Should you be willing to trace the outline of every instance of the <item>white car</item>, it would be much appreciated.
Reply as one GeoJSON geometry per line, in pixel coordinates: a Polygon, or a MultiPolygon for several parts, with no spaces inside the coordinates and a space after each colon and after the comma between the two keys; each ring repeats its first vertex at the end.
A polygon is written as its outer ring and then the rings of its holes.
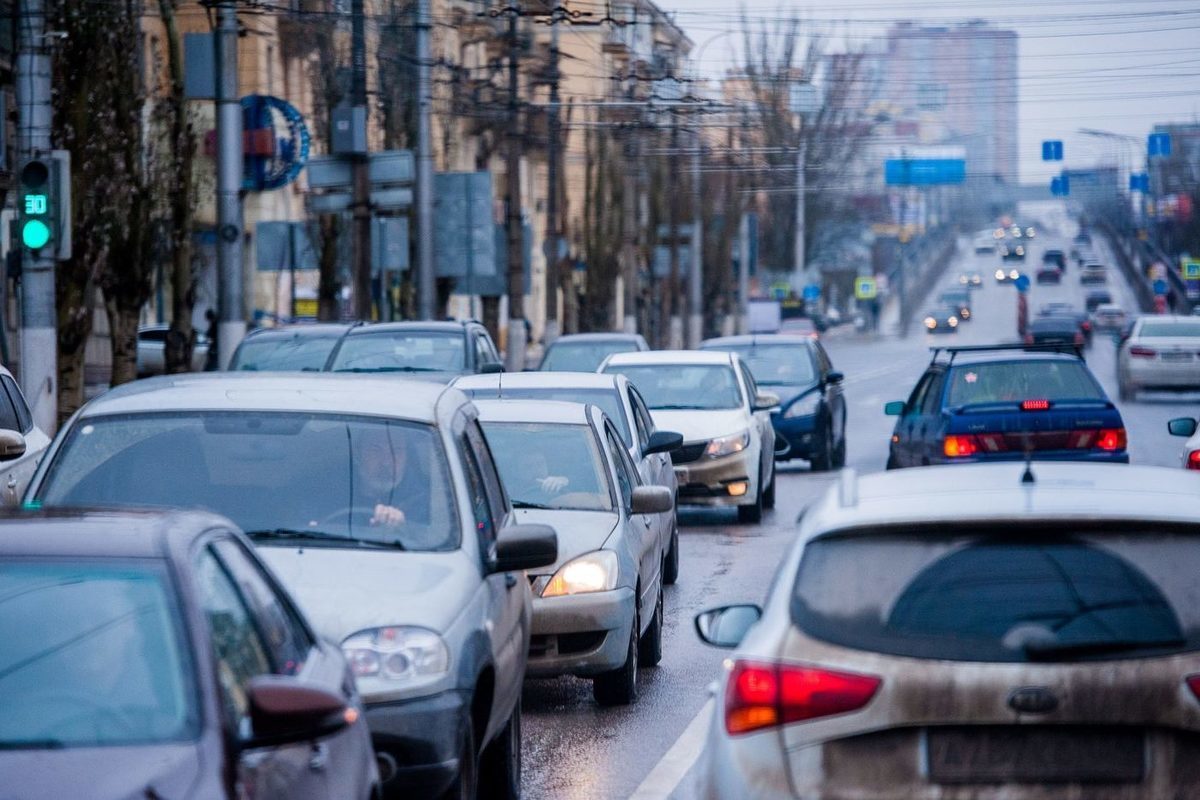
{"type": "MultiPolygon", "coordinates": [[[[629,380],[621,375],[605,375],[594,373],[539,371],[533,372],[470,375],[457,378],[451,385],[474,399],[533,400],[553,400],[592,404],[600,408],[612,421],[637,468],[643,484],[666,486],[675,497],[677,484],[670,453],[682,444],[682,436],[674,432],[658,430],[643,398],[629,380]]],[[[664,576],[666,584],[675,584],[679,573],[679,558],[677,517],[674,507],[668,512],[654,517],[655,528],[668,549],[664,576]]]]}
{"type": "Polygon", "coordinates": [[[625,375],[642,394],[657,426],[683,434],[683,445],[672,452],[678,487],[678,503],[685,504],[737,507],[740,522],[759,523],[764,509],[775,506],[775,434],[768,413],[779,405],[778,395],[760,392],[748,368],[735,353],[716,351],[654,351],[614,354],[601,365],[600,373],[625,375]]]}
{"type": "Polygon", "coordinates": [[[1172,436],[1187,437],[1181,456],[1181,466],[1188,470],[1200,470],[1200,420],[1190,417],[1174,418],[1168,422],[1168,430],[1172,436]]]}
{"type": "Polygon", "coordinates": [[[51,440],[49,436],[34,423],[30,409],[21,390],[9,370],[0,365],[0,384],[4,385],[0,396],[0,478],[3,482],[1,505],[11,507],[18,505],[22,496],[51,440]]]}
{"type": "Polygon", "coordinates": [[[1188,316],[1153,315],[1142,317],[1135,321],[1130,335],[1121,345],[1118,356],[1117,371],[1120,400],[1133,400],[1140,389],[1185,391],[1200,389],[1200,319],[1188,316]]]}
{"type": "Polygon", "coordinates": [[[1200,796],[1200,774],[1176,754],[1191,747],[1200,729],[1200,610],[1195,600],[1195,576],[1200,567],[1200,480],[1177,470],[1117,465],[1039,462],[921,468],[857,478],[851,470],[806,512],[762,606],[741,604],[705,611],[696,618],[697,631],[707,643],[732,649],[713,691],[712,715],[695,795],[707,799],[805,798],[1069,800],[1200,796]]]}

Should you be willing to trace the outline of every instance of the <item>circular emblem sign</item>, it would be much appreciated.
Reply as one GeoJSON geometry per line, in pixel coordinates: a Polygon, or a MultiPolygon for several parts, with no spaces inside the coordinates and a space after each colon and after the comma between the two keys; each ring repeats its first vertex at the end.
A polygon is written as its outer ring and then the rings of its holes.
{"type": "Polygon", "coordinates": [[[243,111],[244,156],[243,189],[250,191],[269,191],[285,186],[297,177],[309,157],[310,135],[300,111],[285,100],[270,95],[249,95],[241,99],[243,111]]]}

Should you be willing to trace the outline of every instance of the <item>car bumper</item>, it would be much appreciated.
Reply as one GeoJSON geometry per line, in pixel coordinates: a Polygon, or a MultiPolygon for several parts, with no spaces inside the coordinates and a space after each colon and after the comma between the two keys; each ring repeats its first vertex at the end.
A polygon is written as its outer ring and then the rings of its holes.
{"type": "MultiPolygon", "coordinates": [[[[1125,451],[1112,451],[1044,450],[1034,452],[1031,459],[1035,461],[1066,461],[1096,463],[1129,463],[1129,453],[1125,451]]],[[[1025,454],[1019,451],[1007,452],[968,457],[942,458],[935,461],[936,464],[958,464],[1004,462],[1018,462],[1026,460],[1025,454]]]]}
{"type": "Polygon", "coordinates": [[[811,460],[813,456],[818,454],[823,444],[822,438],[817,434],[817,415],[809,415],[788,418],[776,413],[772,418],[772,423],[777,439],[776,444],[778,451],[777,460],[786,460],[798,458],[811,460]],[[785,451],[781,445],[786,445],[785,451]]]}
{"type": "Polygon", "coordinates": [[[1187,362],[1175,364],[1167,362],[1160,362],[1140,364],[1132,358],[1127,367],[1128,382],[1138,387],[1180,389],[1200,387],[1200,362],[1193,360],[1187,362]]]}
{"type": "Polygon", "coordinates": [[[382,763],[395,762],[395,773],[383,783],[385,789],[390,796],[438,796],[449,787],[459,771],[459,752],[462,732],[470,722],[468,699],[463,692],[454,690],[410,700],[366,704],[366,716],[376,753],[382,763]]]}
{"type": "Polygon", "coordinates": [[[740,453],[716,458],[702,457],[698,460],[675,466],[678,489],[677,494],[679,503],[687,505],[725,506],[754,504],[757,490],[757,464],[751,462],[751,451],[745,450],[740,453]],[[731,485],[736,492],[737,484],[746,484],[746,491],[739,494],[730,493],[731,485]]]}
{"type": "Polygon", "coordinates": [[[628,587],[621,587],[612,591],[548,598],[534,598],[531,640],[526,672],[527,677],[550,677],[567,674],[585,677],[618,668],[626,661],[635,608],[634,590],[628,587]]]}

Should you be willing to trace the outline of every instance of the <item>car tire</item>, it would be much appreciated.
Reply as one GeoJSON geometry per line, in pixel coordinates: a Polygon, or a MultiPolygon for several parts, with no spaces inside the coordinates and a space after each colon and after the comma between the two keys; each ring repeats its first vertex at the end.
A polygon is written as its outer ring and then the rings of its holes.
{"type": "Polygon", "coordinates": [[[889,456],[885,465],[885,470],[894,470],[900,468],[893,454],[889,454],[889,456]]]}
{"type": "Polygon", "coordinates": [[[475,733],[471,721],[467,720],[461,735],[459,758],[459,771],[450,787],[442,795],[443,800],[474,800],[478,796],[479,776],[478,772],[479,766],[476,750],[475,733]]]}
{"type": "Polygon", "coordinates": [[[747,524],[757,524],[762,521],[764,504],[763,491],[762,485],[760,480],[760,488],[753,504],[738,506],[737,510],[738,522],[747,524]]]}
{"type": "Polygon", "coordinates": [[[507,722],[496,738],[485,750],[481,758],[479,790],[481,798],[488,800],[518,800],[521,796],[522,753],[521,749],[522,709],[521,700],[519,696],[507,722]]]}
{"type": "Polygon", "coordinates": [[[678,523],[675,519],[672,524],[672,529],[669,549],[666,555],[663,572],[663,579],[666,584],[673,585],[677,582],[679,574],[679,542],[678,523]]]}
{"type": "Polygon", "coordinates": [[[664,603],[664,591],[662,585],[660,584],[653,618],[645,633],[640,637],[639,642],[638,662],[640,666],[649,667],[657,667],[662,659],[663,645],[664,603]]]}
{"type": "Polygon", "coordinates": [[[635,613],[627,651],[626,663],[616,669],[598,674],[593,679],[593,698],[601,706],[629,705],[636,701],[638,693],[637,681],[639,632],[638,617],[635,613]]]}
{"type": "Polygon", "coordinates": [[[814,472],[825,472],[833,469],[833,454],[832,431],[826,427],[823,444],[821,450],[816,453],[811,461],[811,470],[814,472]]]}
{"type": "Polygon", "coordinates": [[[774,509],[776,502],[776,471],[772,470],[771,478],[763,493],[763,505],[765,509],[774,509]]]}

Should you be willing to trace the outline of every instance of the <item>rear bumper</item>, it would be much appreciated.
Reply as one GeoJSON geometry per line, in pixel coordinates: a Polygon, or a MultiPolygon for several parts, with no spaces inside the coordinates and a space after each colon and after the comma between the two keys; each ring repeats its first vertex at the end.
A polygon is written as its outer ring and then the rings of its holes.
{"type": "Polygon", "coordinates": [[[1129,384],[1142,388],[1160,388],[1177,389],[1200,388],[1200,361],[1193,360],[1186,363],[1174,364],[1167,362],[1140,363],[1135,359],[1129,359],[1126,366],[1127,380],[1129,384]]]}
{"type": "Polygon", "coordinates": [[[533,602],[532,633],[526,671],[528,677],[550,677],[567,674],[585,677],[620,667],[626,660],[635,607],[634,590],[628,587],[621,587],[612,591],[548,598],[535,598],[533,602]]]}
{"type": "MultiPolygon", "coordinates": [[[[1092,463],[1129,463],[1129,451],[1113,451],[1046,450],[1033,452],[1032,461],[1062,461],[1092,463]]],[[[976,456],[951,458],[941,457],[932,462],[936,464],[956,464],[1006,462],[1017,462],[1024,461],[1026,457],[1024,453],[1019,451],[1006,452],[976,456]]]]}

